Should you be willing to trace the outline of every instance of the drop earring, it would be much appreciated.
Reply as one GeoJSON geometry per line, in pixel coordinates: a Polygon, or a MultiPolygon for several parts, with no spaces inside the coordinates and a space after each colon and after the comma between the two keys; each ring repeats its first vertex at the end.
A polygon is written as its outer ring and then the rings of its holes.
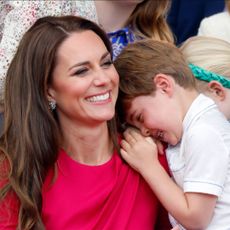
{"type": "Polygon", "coordinates": [[[56,102],[54,101],[49,101],[49,107],[51,111],[54,111],[56,108],[56,102]]]}

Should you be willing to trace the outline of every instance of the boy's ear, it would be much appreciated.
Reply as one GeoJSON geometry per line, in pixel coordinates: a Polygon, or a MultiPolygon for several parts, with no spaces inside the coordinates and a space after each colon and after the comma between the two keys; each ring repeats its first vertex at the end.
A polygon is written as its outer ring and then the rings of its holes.
{"type": "Polygon", "coordinates": [[[209,93],[213,94],[214,97],[218,97],[219,99],[219,100],[223,101],[225,99],[226,95],[225,89],[220,82],[216,81],[212,81],[208,83],[208,89],[209,93]]]}
{"type": "Polygon", "coordinates": [[[159,89],[162,93],[166,93],[170,95],[172,95],[173,91],[173,84],[174,86],[172,77],[168,76],[170,75],[162,74],[161,73],[154,76],[153,81],[157,89],[159,89]]]}

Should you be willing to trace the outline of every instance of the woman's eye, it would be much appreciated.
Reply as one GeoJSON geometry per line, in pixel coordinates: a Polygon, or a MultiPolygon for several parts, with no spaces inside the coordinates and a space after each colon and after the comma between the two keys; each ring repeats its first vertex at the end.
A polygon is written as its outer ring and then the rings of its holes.
{"type": "Polygon", "coordinates": [[[109,66],[113,64],[112,60],[108,60],[104,62],[103,65],[104,66],[109,66]]]}
{"type": "Polygon", "coordinates": [[[75,72],[73,75],[81,75],[87,72],[89,70],[87,68],[83,68],[81,69],[80,69],[76,71],[75,72]]]}

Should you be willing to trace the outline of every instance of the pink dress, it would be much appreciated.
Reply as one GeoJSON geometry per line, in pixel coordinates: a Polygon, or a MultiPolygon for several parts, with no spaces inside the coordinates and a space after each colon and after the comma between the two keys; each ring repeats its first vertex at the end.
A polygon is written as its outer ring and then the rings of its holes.
{"type": "MultiPolygon", "coordinates": [[[[90,230],[151,230],[155,229],[164,230],[169,230],[170,227],[166,212],[159,217],[160,204],[155,196],[147,184],[140,175],[125,163],[122,160],[116,151],[114,153],[111,159],[103,165],[95,166],[84,165],[77,162],[72,159],[61,149],[57,162],[57,176],[53,181],[53,170],[50,170],[44,184],[42,192],[43,199],[42,214],[43,222],[47,230],[75,230],[79,229],[90,230]],[[160,225],[156,225],[158,220],[160,225]]],[[[16,197],[11,194],[2,204],[0,201],[0,229],[9,230],[15,230],[17,225],[19,203],[16,197]]]]}

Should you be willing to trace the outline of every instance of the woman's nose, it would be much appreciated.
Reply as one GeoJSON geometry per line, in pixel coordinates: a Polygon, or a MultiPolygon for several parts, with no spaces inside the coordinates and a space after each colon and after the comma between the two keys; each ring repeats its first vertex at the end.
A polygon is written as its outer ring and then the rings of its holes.
{"type": "Polygon", "coordinates": [[[94,84],[97,86],[99,86],[107,84],[110,80],[110,77],[106,74],[108,73],[106,73],[102,70],[98,70],[96,74],[95,73],[94,84]]]}

